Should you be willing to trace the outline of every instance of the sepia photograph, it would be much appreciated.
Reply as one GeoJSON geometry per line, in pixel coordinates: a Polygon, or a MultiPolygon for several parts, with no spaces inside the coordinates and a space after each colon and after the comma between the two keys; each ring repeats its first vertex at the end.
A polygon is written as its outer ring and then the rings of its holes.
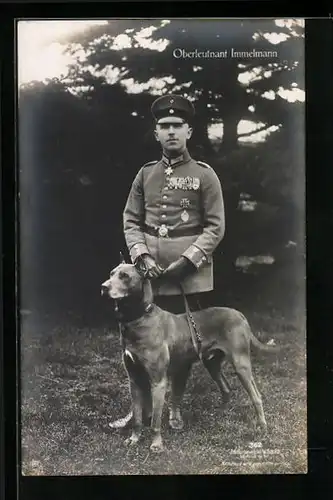
{"type": "Polygon", "coordinates": [[[23,476],[307,474],[307,440],[305,189],[305,19],[243,18],[122,18],[118,19],[16,20],[17,155],[19,268],[17,290],[19,300],[20,466],[23,476]]]}

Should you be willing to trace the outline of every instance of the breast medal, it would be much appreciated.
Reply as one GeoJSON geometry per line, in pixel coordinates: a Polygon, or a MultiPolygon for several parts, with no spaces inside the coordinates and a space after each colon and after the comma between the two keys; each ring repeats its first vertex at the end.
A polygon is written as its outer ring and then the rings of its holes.
{"type": "Polygon", "coordinates": [[[192,186],[193,190],[198,190],[200,186],[200,179],[195,177],[192,180],[192,186]]]}
{"type": "Polygon", "coordinates": [[[189,219],[189,214],[186,210],[183,210],[182,214],[181,212],[181,218],[183,222],[187,222],[189,219]]]}
{"type": "Polygon", "coordinates": [[[171,167],[166,167],[165,171],[167,175],[167,180],[168,188],[171,189],[177,189],[186,191],[193,190],[197,191],[200,187],[200,180],[199,178],[187,176],[188,177],[178,177],[170,176],[172,172],[169,174],[171,167]]]}

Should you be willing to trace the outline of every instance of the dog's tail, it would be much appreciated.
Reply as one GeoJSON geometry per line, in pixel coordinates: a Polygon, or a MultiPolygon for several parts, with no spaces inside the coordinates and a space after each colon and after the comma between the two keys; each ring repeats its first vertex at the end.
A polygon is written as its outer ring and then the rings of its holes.
{"type": "Polygon", "coordinates": [[[260,342],[254,334],[250,325],[246,317],[242,313],[238,311],[239,314],[243,324],[248,331],[250,339],[252,345],[258,349],[260,351],[275,353],[281,352],[282,348],[283,348],[287,347],[285,345],[281,346],[276,345],[274,339],[269,340],[266,345],[262,343],[264,342],[260,342]]]}
{"type": "Polygon", "coordinates": [[[277,346],[275,343],[274,339],[272,339],[266,344],[263,343],[257,339],[253,333],[252,329],[246,317],[241,313],[239,313],[241,318],[243,322],[247,327],[252,345],[261,351],[273,353],[277,353],[281,351],[282,350],[282,346],[277,346]]]}
{"type": "Polygon", "coordinates": [[[275,345],[274,340],[269,341],[269,342],[270,343],[264,344],[256,338],[252,331],[250,327],[249,326],[249,331],[250,335],[251,343],[259,350],[272,353],[277,353],[281,351],[282,347],[280,346],[275,345]]]}

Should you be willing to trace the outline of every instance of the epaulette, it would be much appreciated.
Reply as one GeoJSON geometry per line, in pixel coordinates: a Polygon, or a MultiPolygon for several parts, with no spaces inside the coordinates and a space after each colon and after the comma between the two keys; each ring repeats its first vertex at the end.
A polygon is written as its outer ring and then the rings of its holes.
{"type": "Polygon", "coordinates": [[[151,161],[144,164],[143,167],[144,168],[148,166],[151,166],[159,162],[157,161],[159,160],[153,160],[155,161],[151,161]]]}
{"type": "Polygon", "coordinates": [[[210,168],[211,169],[212,167],[206,163],[201,161],[196,160],[197,163],[202,166],[206,168],[210,168]]]}

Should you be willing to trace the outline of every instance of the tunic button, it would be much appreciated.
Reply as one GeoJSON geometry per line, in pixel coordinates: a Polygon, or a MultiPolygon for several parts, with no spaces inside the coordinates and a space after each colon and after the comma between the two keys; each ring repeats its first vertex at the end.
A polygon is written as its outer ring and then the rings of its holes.
{"type": "Polygon", "coordinates": [[[166,205],[162,205],[162,208],[165,209],[168,207],[166,205]]]}
{"type": "Polygon", "coordinates": [[[167,195],[163,195],[163,200],[167,200],[168,196],[167,198],[167,195]]]}
{"type": "Polygon", "coordinates": [[[166,214],[162,214],[161,218],[162,217],[164,220],[166,218],[166,214]]]}

